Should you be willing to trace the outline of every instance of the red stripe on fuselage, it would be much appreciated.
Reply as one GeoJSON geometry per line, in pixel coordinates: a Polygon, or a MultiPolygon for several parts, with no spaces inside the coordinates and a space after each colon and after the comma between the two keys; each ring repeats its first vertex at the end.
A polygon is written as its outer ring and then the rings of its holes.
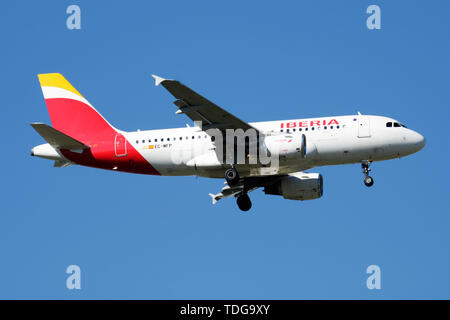
{"type": "Polygon", "coordinates": [[[53,127],[58,130],[91,147],[85,150],[81,153],[74,152],[67,150],[61,150],[61,152],[66,158],[75,163],[81,165],[98,168],[144,174],[159,175],[159,173],[127,140],[127,155],[118,157],[115,154],[115,142],[116,130],[109,125],[98,112],[85,103],[75,100],[63,98],[55,98],[51,99],[45,99],[53,127]]]}

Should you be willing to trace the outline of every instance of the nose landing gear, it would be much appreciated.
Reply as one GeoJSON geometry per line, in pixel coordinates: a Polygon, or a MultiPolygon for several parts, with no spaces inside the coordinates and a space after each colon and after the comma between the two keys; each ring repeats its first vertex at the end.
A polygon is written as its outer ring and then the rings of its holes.
{"type": "Polygon", "coordinates": [[[374,183],[374,181],[372,177],[370,176],[366,176],[364,179],[364,184],[368,187],[372,186],[374,183]]]}
{"type": "Polygon", "coordinates": [[[374,180],[370,175],[369,177],[369,173],[371,170],[369,167],[371,163],[371,161],[363,161],[361,164],[362,169],[365,176],[364,180],[364,184],[368,187],[370,187],[374,184],[374,180]]]}

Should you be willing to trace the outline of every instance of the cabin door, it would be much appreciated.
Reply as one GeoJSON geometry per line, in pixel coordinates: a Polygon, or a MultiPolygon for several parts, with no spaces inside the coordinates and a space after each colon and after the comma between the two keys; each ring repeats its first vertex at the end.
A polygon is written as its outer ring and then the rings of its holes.
{"type": "Polygon", "coordinates": [[[371,136],[370,129],[370,120],[368,116],[360,115],[358,117],[358,138],[366,138],[371,136]]]}
{"type": "Polygon", "coordinates": [[[127,155],[127,143],[125,138],[122,134],[118,133],[117,133],[115,137],[115,156],[118,157],[122,157],[127,155]]]}

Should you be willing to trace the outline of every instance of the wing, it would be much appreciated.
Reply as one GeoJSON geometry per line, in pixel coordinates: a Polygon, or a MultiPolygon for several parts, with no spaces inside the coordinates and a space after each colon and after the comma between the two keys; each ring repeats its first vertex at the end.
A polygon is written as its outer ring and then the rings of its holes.
{"type": "Polygon", "coordinates": [[[155,80],[155,85],[157,86],[161,84],[177,99],[174,103],[179,109],[176,113],[184,113],[195,122],[201,123],[202,130],[215,129],[223,130],[228,129],[242,129],[245,131],[249,129],[257,130],[247,123],[241,120],[218,106],[184,85],[178,81],[165,79],[152,74],[152,76],[155,80]]]}
{"type": "MultiPolygon", "coordinates": [[[[229,197],[234,196],[238,196],[242,193],[244,192],[244,184],[243,184],[231,187],[228,185],[222,188],[221,192],[217,194],[215,194],[209,193],[209,195],[212,199],[212,204],[216,204],[218,200],[229,197]]],[[[254,190],[258,189],[258,187],[253,187],[253,188],[246,190],[246,193],[250,192],[254,190]]]]}
{"type": "Polygon", "coordinates": [[[234,196],[236,197],[244,193],[248,193],[257,189],[261,187],[265,187],[272,184],[276,182],[280,179],[286,175],[273,175],[275,176],[251,177],[246,177],[242,179],[237,185],[231,187],[228,185],[222,188],[221,192],[215,194],[209,193],[209,196],[211,196],[213,204],[216,204],[218,200],[229,197],[234,196]]]}

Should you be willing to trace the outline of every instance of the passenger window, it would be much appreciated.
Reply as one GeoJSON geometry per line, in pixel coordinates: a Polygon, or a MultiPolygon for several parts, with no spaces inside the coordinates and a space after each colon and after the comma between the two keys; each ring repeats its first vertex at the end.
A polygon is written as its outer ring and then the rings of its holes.
{"type": "Polygon", "coordinates": [[[333,126],[330,126],[330,129],[333,129],[333,126]]]}
{"type": "Polygon", "coordinates": [[[299,128],[299,131],[302,131],[302,128],[299,128]]]}
{"type": "Polygon", "coordinates": [[[195,139],[195,136],[192,136],[192,139],[195,139]]]}
{"type": "Polygon", "coordinates": [[[161,142],[165,141],[163,140],[165,139],[161,138],[161,142]]]}
{"type": "Polygon", "coordinates": [[[182,140],[182,137],[179,137],[179,140],[182,140]]]}
{"type": "Polygon", "coordinates": [[[396,122],[394,123],[394,127],[400,127],[400,124],[396,122]]]}
{"type": "Polygon", "coordinates": [[[283,132],[283,129],[281,129],[280,132],[283,132]]]}
{"type": "Polygon", "coordinates": [[[336,128],[339,129],[339,125],[337,125],[336,128]]]}
{"type": "Polygon", "coordinates": [[[142,140],[142,143],[145,143],[145,140],[142,140]]]}
{"type": "Polygon", "coordinates": [[[308,128],[305,128],[305,131],[308,131],[308,128]]]}
{"type": "Polygon", "coordinates": [[[170,141],[170,138],[167,138],[167,141],[170,141]]]}
{"type": "Polygon", "coordinates": [[[151,140],[151,139],[149,139],[148,141],[150,144],[151,140]]]}
{"type": "Polygon", "coordinates": [[[289,129],[287,129],[286,132],[289,133],[289,129]]]}
{"type": "Polygon", "coordinates": [[[140,141],[136,140],[136,144],[140,143],[138,142],[140,141]]]}
{"type": "Polygon", "coordinates": [[[313,127],[310,129],[314,131],[316,129],[313,127]]]}
{"type": "Polygon", "coordinates": [[[324,126],[325,131],[327,128],[327,126],[324,126]]]}
{"type": "Polygon", "coordinates": [[[386,127],[392,127],[392,122],[387,122],[386,125],[386,127]]]}

